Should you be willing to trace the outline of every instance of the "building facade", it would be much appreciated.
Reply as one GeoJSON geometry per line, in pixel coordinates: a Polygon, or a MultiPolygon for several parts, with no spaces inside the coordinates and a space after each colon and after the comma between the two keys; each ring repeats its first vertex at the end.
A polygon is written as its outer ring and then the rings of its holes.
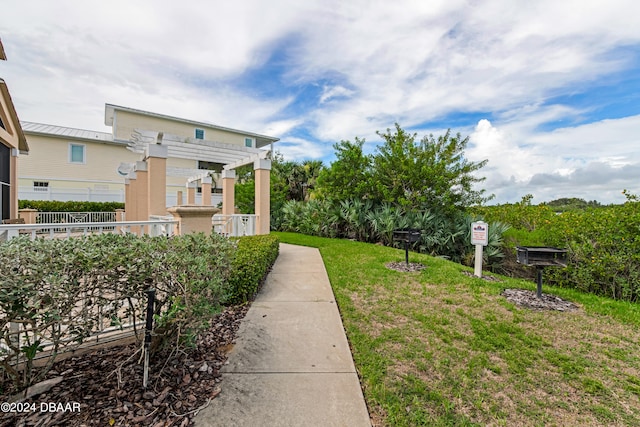
{"type": "MultiPolygon", "coordinates": [[[[113,129],[111,133],[91,131],[27,122],[22,123],[26,139],[31,147],[37,147],[29,157],[22,162],[19,177],[19,198],[30,200],[56,200],[125,201],[124,182],[130,170],[122,166],[140,161],[140,154],[132,151],[134,135],[140,132],[150,131],[170,135],[174,138],[179,138],[185,143],[209,142],[240,147],[268,149],[277,138],[180,118],[109,104],[105,105],[105,124],[113,129]]],[[[185,183],[188,178],[208,170],[213,178],[212,193],[212,205],[222,201],[222,183],[219,175],[226,161],[221,156],[220,161],[198,160],[196,150],[193,158],[171,157],[167,158],[166,206],[176,206],[178,192],[185,190],[185,183]]]]}
{"type": "MultiPolygon", "coordinates": [[[[19,120],[7,86],[4,80],[0,78],[0,216],[2,221],[18,218],[18,159],[20,155],[28,154],[29,148],[19,120]]],[[[6,60],[4,49],[0,40],[0,60],[6,60]]]]}

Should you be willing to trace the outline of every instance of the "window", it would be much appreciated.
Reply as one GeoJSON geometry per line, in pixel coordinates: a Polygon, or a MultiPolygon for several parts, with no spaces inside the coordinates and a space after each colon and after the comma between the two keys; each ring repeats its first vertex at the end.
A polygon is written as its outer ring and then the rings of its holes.
{"type": "Polygon", "coordinates": [[[196,127],[195,132],[195,138],[197,139],[204,140],[204,130],[202,129],[197,129],[196,127]]]}
{"type": "Polygon", "coordinates": [[[69,143],[69,162],[71,163],[84,164],[86,159],[85,158],[85,145],[81,144],[77,144],[69,143]]]}
{"type": "Polygon", "coordinates": [[[33,190],[36,191],[44,192],[48,191],[49,186],[49,182],[38,181],[34,181],[33,186],[33,190]]]}
{"type": "Polygon", "coordinates": [[[0,117],[0,128],[7,130],[6,129],[6,128],[3,121],[2,122],[2,117],[0,117]]]}
{"type": "Polygon", "coordinates": [[[248,147],[253,147],[253,138],[245,138],[245,146],[248,147]]]}

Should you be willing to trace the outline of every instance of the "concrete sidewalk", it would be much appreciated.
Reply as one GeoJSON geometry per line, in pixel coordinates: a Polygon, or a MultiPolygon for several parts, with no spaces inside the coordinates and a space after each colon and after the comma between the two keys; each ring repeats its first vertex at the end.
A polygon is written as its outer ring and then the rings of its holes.
{"type": "Polygon", "coordinates": [[[279,256],[262,289],[249,310],[240,327],[236,344],[229,354],[228,363],[222,371],[221,394],[196,416],[196,426],[346,426],[350,427],[371,426],[368,413],[336,303],[321,256],[317,249],[281,243],[279,256]]]}

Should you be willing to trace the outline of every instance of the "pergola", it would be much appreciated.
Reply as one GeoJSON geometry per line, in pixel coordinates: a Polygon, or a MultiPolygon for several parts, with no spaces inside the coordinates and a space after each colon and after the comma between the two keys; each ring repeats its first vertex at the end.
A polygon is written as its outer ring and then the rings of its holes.
{"type": "MultiPolygon", "coordinates": [[[[268,151],[254,148],[190,138],[154,131],[135,129],[127,148],[142,155],[142,160],[128,166],[130,171],[125,181],[125,209],[128,220],[148,220],[150,216],[164,216],[168,212],[165,205],[166,195],[166,161],[167,157],[211,162],[223,164],[222,177],[222,215],[234,215],[234,200],[235,168],[253,163],[255,172],[255,194],[256,234],[268,234],[270,227],[270,178],[271,160],[267,158],[268,151]]],[[[198,182],[202,183],[203,205],[210,205],[212,180],[208,171],[186,178],[187,194],[187,204],[194,204],[196,187],[198,182]]]]}

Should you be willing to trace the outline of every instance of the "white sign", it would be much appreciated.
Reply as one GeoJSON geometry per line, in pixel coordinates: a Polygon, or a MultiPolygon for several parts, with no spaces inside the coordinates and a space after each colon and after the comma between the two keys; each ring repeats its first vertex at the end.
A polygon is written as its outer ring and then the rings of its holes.
{"type": "Polygon", "coordinates": [[[482,221],[480,221],[471,223],[471,245],[477,245],[488,246],[488,224],[482,221]]]}

